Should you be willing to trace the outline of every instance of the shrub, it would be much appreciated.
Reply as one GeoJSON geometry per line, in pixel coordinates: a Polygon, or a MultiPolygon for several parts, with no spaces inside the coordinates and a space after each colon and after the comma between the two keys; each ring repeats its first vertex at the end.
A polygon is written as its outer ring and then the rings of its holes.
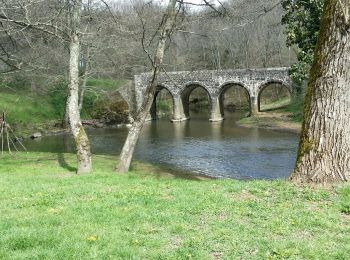
{"type": "Polygon", "coordinates": [[[118,93],[113,94],[108,96],[104,96],[94,102],[93,107],[91,111],[91,116],[96,119],[100,119],[104,120],[107,124],[126,123],[128,122],[128,104],[122,99],[118,93]]]}

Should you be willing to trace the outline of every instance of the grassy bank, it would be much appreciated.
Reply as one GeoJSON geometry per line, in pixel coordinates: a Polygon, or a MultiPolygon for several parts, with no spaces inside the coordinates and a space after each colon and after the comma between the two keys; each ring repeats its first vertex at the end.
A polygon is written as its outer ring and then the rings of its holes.
{"type": "Polygon", "coordinates": [[[293,98],[292,102],[280,108],[276,109],[276,112],[283,113],[287,114],[292,122],[299,123],[301,124],[303,120],[303,112],[304,106],[303,97],[293,98]]]}
{"type": "Polygon", "coordinates": [[[267,103],[268,104],[261,104],[261,109],[262,111],[266,111],[282,109],[282,110],[289,106],[291,102],[290,99],[291,98],[283,98],[276,101],[267,103]]]}
{"type": "Polygon", "coordinates": [[[74,176],[75,156],[66,154],[18,154],[15,159],[8,156],[1,157],[0,166],[0,212],[0,259],[88,259],[92,258],[105,259],[285,259],[350,259],[350,186],[333,188],[299,188],[285,181],[251,181],[186,179],[160,170],[152,166],[140,164],[136,164],[132,173],[124,175],[116,175],[112,170],[115,163],[114,158],[102,156],[94,156],[95,171],[92,175],[74,176]]]}
{"type": "MultiPolygon", "coordinates": [[[[29,86],[23,86],[24,82],[20,81],[12,84],[10,89],[0,85],[0,112],[4,111],[7,115],[7,120],[17,131],[20,134],[26,135],[34,131],[40,131],[44,132],[59,128],[65,112],[65,108],[67,93],[66,95],[67,87],[63,83],[55,86],[51,86],[44,90],[36,92],[28,90],[29,86]]],[[[89,79],[87,83],[87,89],[84,101],[84,107],[82,111],[82,119],[90,119],[94,113],[94,105],[105,96],[113,92],[129,82],[125,80],[96,79],[89,79]]]]}
{"type": "Polygon", "coordinates": [[[0,112],[4,111],[7,115],[7,120],[10,124],[14,125],[18,125],[22,126],[26,128],[31,128],[37,125],[41,125],[50,121],[60,119],[50,97],[45,95],[41,96],[27,91],[21,91],[19,92],[2,92],[0,99],[0,112]]]}

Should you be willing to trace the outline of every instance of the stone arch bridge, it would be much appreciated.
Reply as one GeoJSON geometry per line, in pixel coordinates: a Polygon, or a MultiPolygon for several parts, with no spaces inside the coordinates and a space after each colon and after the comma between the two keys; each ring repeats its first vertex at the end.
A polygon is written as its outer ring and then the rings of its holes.
{"type": "MultiPolygon", "coordinates": [[[[272,83],[279,83],[288,89],[291,94],[293,92],[292,81],[289,75],[289,68],[267,68],[263,69],[250,69],[228,70],[210,70],[173,72],[161,73],[159,77],[157,90],[150,114],[151,119],[156,119],[156,97],[160,90],[167,89],[171,95],[173,100],[173,117],[172,121],[183,121],[189,119],[189,97],[194,88],[201,87],[207,92],[208,96],[210,111],[210,121],[219,121],[224,119],[223,108],[223,96],[226,90],[233,85],[239,85],[245,89],[250,101],[250,114],[255,116],[259,111],[260,95],[265,87],[272,83]]],[[[134,102],[127,103],[134,103],[134,109],[139,109],[143,100],[144,94],[152,76],[149,72],[134,76],[134,102]]],[[[130,100],[130,92],[126,98],[130,100]]]]}

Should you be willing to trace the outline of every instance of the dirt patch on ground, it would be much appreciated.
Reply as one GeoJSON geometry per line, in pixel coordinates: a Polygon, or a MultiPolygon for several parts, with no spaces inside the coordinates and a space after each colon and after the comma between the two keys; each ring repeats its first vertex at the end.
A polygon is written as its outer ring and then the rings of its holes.
{"type": "Polygon", "coordinates": [[[272,130],[289,132],[296,133],[300,133],[301,129],[301,123],[291,121],[291,114],[289,113],[282,113],[264,112],[260,112],[258,116],[253,117],[245,118],[237,122],[239,126],[252,128],[255,127],[262,128],[272,130]]]}
{"type": "Polygon", "coordinates": [[[243,191],[235,196],[235,200],[240,201],[252,201],[257,200],[257,197],[249,192],[250,191],[242,190],[243,191]]]}

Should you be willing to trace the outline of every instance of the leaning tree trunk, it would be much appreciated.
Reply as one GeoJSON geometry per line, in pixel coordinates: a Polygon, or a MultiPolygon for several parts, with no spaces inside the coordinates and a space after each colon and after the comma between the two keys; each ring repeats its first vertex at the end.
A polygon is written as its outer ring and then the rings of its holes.
{"type": "Polygon", "coordinates": [[[77,171],[78,174],[85,173],[89,173],[92,167],[90,147],[88,137],[82,125],[78,104],[79,90],[79,69],[80,47],[80,43],[79,38],[78,29],[80,22],[81,0],[74,0],[73,4],[73,8],[71,20],[71,30],[72,30],[70,42],[70,50],[69,73],[69,92],[67,104],[68,108],[67,109],[69,115],[69,119],[70,127],[74,137],[76,145],[77,153],[78,166],[77,171]]]}
{"type": "Polygon", "coordinates": [[[322,19],[318,43],[316,48],[315,59],[310,74],[310,79],[305,104],[304,113],[305,117],[302,130],[296,166],[290,180],[300,183],[308,182],[319,183],[345,182],[350,180],[350,20],[350,0],[326,0],[325,7],[322,19]]]}
{"type": "Polygon", "coordinates": [[[135,146],[136,146],[143,125],[152,105],[157,85],[157,81],[160,70],[160,66],[162,65],[164,54],[167,38],[171,35],[172,29],[175,23],[176,17],[176,4],[177,0],[169,0],[167,10],[163,18],[163,22],[160,28],[161,32],[157,47],[156,53],[153,62],[153,74],[152,79],[149,85],[146,90],[145,94],[144,99],[132,125],[130,129],[122,150],[120,157],[119,162],[115,170],[120,173],[124,173],[129,171],[130,166],[135,146]]]}

